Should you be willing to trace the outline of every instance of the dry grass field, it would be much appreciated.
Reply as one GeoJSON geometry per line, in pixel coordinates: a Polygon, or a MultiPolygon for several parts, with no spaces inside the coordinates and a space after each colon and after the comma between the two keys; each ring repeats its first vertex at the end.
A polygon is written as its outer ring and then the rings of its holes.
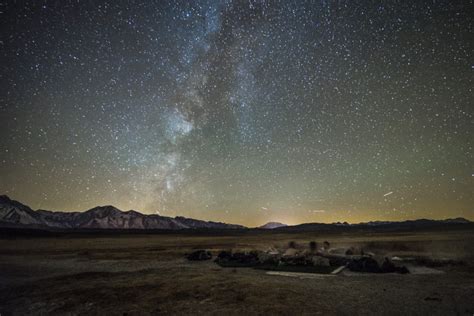
{"type": "Polygon", "coordinates": [[[354,315],[358,314],[411,315],[474,315],[474,232],[469,231],[410,233],[362,233],[319,235],[315,233],[287,234],[250,232],[227,235],[184,234],[114,235],[82,235],[32,238],[0,239],[0,315],[50,314],[54,315],[97,314],[129,315],[172,314],[256,315],[267,314],[298,315],[354,315]],[[311,275],[307,277],[294,277],[269,275],[264,271],[247,268],[223,268],[210,261],[189,262],[183,256],[194,249],[207,249],[215,254],[220,250],[237,250],[266,249],[271,246],[284,247],[290,240],[304,246],[311,240],[322,242],[328,239],[333,247],[359,246],[382,256],[423,256],[435,259],[453,259],[459,263],[435,267],[445,273],[417,275],[346,273],[335,275],[311,275]]]}

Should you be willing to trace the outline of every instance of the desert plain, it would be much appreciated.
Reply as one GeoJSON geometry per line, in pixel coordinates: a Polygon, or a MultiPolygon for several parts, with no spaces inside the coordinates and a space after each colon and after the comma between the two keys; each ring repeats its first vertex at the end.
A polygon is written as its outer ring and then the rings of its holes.
{"type": "Polygon", "coordinates": [[[316,232],[290,233],[250,230],[246,231],[144,233],[136,234],[123,232],[105,233],[61,233],[43,236],[3,234],[0,239],[0,315],[147,315],[168,314],[189,315],[379,315],[474,315],[474,232],[470,230],[383,232],[320,233],[316,232]],[[221,250],[245,251],[266,249],[270,247],[283,248],[292,240],[301,248],[313,241],[320,243],[327,240],[334,247],[346,248],[351,246],[373,252],[378,256],[429,258],[430,273],[395,274],[354,273],[345,270],[335,275],[326,275],[306,273],[293,275],[270,275],[266,271],[249,268],[223,268],[211,261],[188,261],[184,255],[198,249],[210,250],[214,256],[221,250]]]}

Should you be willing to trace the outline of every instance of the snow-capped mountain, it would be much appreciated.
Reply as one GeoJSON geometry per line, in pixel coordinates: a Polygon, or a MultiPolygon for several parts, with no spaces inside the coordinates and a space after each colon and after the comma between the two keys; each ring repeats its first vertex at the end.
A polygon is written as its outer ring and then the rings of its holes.
{"type": "Polygon", "coordinates": [[[30,207],[11,199],[5,195],[0,197],[0,225],[9,226],[45,227],[62,228],[74,228],[79,229],[83,228],[96,229],[188,229],[213,228],[226,229],[245,228],[242,226],[223,223],[205,221],[180,217],[175,218],[157,215],[146,215],[132,210],[124,212],[112,206],[98,206],[84,212],[55,212],[44,210],[33,211],[30,207]]]}
{"type": "Polygon", "coordinates": [[[289,226],[288,225],[278,222],[269,222],[265,224],[259,227],[259,228],[264,229],[273,229],[283,227],[289,226]]]}

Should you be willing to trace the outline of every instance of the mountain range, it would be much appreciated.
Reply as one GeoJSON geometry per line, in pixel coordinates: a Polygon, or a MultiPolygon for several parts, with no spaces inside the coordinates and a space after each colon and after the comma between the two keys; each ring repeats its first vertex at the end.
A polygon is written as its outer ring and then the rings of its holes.
{"type": "Polygon", "coordinates": [[[438,228],[446,229],[451,228],[470,228],[474,229],[474,223],[462,217],[441,220],[425,219],[421,219],[401,221],[375,221],[350,224],[346,222],[342,223],[338,222],[329,224],[325,223],[307,223],[296,225],[279,227],[274,230],[285,232],[312,232],[317,231],[321,232],[334,231],[356,231],[360,230],[381,231],[405,231],[425,229],[438,228]]]}
{"type": "Polygon", "coordinates": [[[244,226],[208,221],[198,220],[179,216],[177,217],[169,217],[157,215],[146,215],[132,210],[124,212],[112,206],[98,206],[84,212],[56,212],[44,210],[33,211],[30,207],[12,199],[3,194],[0,198],[0,226],[19,227],[45,227],[65,229],[166,229],[170,230],[177,229],[187,229],[191,228],[198,229],[206,228],[211,229],[235,229],[244,228],[244,226]]]}
{"type": "MultiPolygon", "coordinates": [[[[112,206],[98,206],[83,212],[64,212],[41,210],[33,210],[28,206],[11,199],[5,195],[0,195],[0,227],[29,228],[76,229],[104,229],[161,230],[204,229],[248,229],[245,226],[218,222],[199,220],[180,216],[172,217],[163,216],[155,214],[147,215],[132,210],[124,212],[112,206]]],[[[376,221],[354,224],[336,222],[331,224],[319,223],[307,223],[291,226],[277,222],[269,222],[259,227],[259,229],[274,230],[285,232],[324,231],[335,231],[364,229],[379,230],[396,230],[438,227],[455,227],[474,228],[474,223],[464,218],[463,217],[441,220],[422,219],[395,222],[387,221],[376,221]]]]}

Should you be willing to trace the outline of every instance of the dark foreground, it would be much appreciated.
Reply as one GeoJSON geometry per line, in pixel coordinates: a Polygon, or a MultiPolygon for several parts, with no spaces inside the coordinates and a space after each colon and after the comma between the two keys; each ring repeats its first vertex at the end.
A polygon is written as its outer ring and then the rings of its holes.
{"type": "Polygon", "coordinates": [[[414,315],[474,315],[474,231],[435,232],[373,233],[356,233],[321,235],[314,233],[269,234],[256,232],[227,235],[184,234],[134,235],[61,235],[53,237],[16,238],[0,239],[0,315],[51,314],[129,314],[222,314],[235,315],[264,314],[353,315],[357,314],[414,315]],[[442,274],[371,274],[343,272],[337,275],[304,274],[299,276],[268,275],[265,271],[246,268],[222,268],[210,261],[189,262],[183,256],[195,249],[207,249],[215,253],[220,250],[236,249],[241,250],[260,249],[287,244],[291,240],[301,244],[314,240],[320,242],[329,239],[334,247],[353,245],[382,255],[413,256],[425,256],[436,259],[454,259],[457,263],[436,267],[442,274]]]}

